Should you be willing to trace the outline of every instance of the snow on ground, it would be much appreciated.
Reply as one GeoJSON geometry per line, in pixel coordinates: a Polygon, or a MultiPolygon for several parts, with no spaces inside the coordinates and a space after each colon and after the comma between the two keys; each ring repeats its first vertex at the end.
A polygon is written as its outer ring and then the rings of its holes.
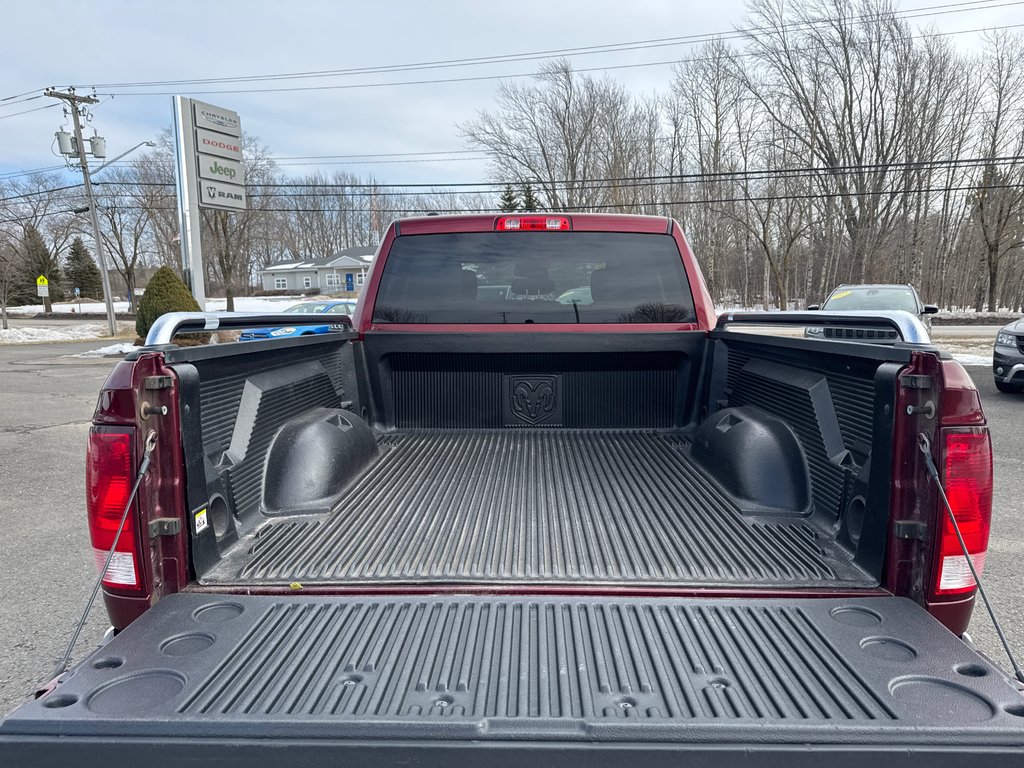
{"type": "MultiPolygon", "coordinates": [[[[272,313],[281,312],[304,299],[304,296],[275,296],[271,297],[235,297],[235,312],[253,312],[272,313]]],[[[226,311],[226,299],[220,298],[208,298],[206,302],[206,310],[213,312],[226,311]]],[[[322,299],[323,297],[310,297],[322,299]]]]}
{"type": "Polygon", "coordinates": [[[92,358],[122,356],[136,349],[134,342],[122,342],[72,355],[69,357],[84,358],[92,358]]]}
{"type": "Polygon", "coordinates": [[[55,341],[72,341],[86,339],[97,338],[103,335],[104,329],[101,325],[78,325],[59,328],[12,328],[8,330],[0,330],[0,343],[25,343],[55,341]]]}
{"type": "MultiPolygon", "coordinates": [[[[62,302],[52,304],[52,311],[58,313],[79,313],[80,309],[83,314],[95,314],[104,315],[106,310],[103,302],[83,302],[80,308],[78,302],[62,302]]],[[[8,307],[8,313],[14,315],[35,315],[45,312],[44,304],[35,305],[28,305],[8,307]]],[[[113,303],[115,312],[127,312],[129,304],[125,301],[117,301],[113,303]]]]}
{"type": "Polygon", "coordinates": [[[953,352],[953,357],[963,365],[968,366],[991,366],[993,363],[993,358],[991,353],[987,355],[971,354],[967,353],[953,352]]]}
{"type": "MultiPolygon", "coordinates": [[[[235,311],[244,312],[280,312],[307,297],[300,295],[252,297],[236,297],[235,302],[235,311]]],[[[35,315],[45,312],[44,304],[9,307],[8,312],[15,315],[35,315]]],[[[87,314],[105,315],[105,305],[101,302],[82,302],[80,311],[87,314]]],[[[78,313],[80,310],[78,302],[62,302],[52,304],[52,311],[58,313],[78,313]]],[[[206,311],[226,311],[226,298],[207,298],[206,311]]],[[[118,301],[113,303],[115,312],[121,313],[130,311],[127,301],[118,301]]]]}

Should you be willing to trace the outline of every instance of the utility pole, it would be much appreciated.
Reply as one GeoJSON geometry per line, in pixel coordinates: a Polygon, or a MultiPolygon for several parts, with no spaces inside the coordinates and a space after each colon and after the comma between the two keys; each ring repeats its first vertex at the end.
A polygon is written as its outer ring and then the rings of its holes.
{"type": "Polygon", "coordinates": [[[54,89],[47,89],[44,95],[62,100],[69,105],[72,118],[79,162],[83,177],[85,192],[93,230],[96,251],[101,273],[110,336],[117,336],[117,329],[108,270],[104,251],[97,206],[95,201],[82,133],[79,106],[83,104],[94,104],[99,101],[94,97],[77,95],[72,87],[65,91],[58,91],[54,89]]]}

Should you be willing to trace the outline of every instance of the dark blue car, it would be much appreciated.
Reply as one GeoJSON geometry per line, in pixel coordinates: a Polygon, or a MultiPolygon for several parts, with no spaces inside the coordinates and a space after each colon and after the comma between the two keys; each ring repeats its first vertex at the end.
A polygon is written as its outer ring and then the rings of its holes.
{"type": "MultiPolygon", "coordinates": [[[[346,326],[338,322],[332,322],[331,318],[326,317],[324,325],[314,325],[288,326],[270,329],[256,329],[243,331],[240,336],[241,341],[292,337],[326,333],[346,329],[346,326]]],[[[319,314],[340,316],[344,315],[351,316],[357,303],[353,300],[325,300],[301,302],[283,311],[287,314],[319,314]]]]}

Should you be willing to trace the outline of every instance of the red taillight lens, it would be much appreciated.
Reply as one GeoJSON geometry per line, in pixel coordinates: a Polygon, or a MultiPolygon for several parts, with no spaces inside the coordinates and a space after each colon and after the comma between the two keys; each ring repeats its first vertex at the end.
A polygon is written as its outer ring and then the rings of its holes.
{"type": "MultiPolygon", "coordinates": [[[[88,521],[93,550],[98,570],[102,568],[117,533],[134,478],[132,449],[134,430],[92,427],[89,436],[86,460],[86,484],[88,521]]],[[[122,590],[141,590],[135,519],[136,513],[134,503],[117,542],[114,554],[103,578],[103,584],[122,590]]]]}
{"type": "MultiPolygon", "coordinates": [[[[990,437],[986,427],[967,430],[944,430],[943,472],[946,494],[974,566],[980,574],[984,566],[990,532],[993,484],[993,469],[990,437]]],[[[934,585],[934,595],[954,595],[972,592],[976,586],[963,551],[947,512],[943,508],[940,515],[943,522],[938,543],[936,575],[934,585]]]]}
{"type": "Polygon", "coordinates": [[[571,223],[569,218],[564,216],[516,216],[514,217],[500,217],[496,220],[495,227],[496,231],[548,231],[571,230],[571,223]]]}

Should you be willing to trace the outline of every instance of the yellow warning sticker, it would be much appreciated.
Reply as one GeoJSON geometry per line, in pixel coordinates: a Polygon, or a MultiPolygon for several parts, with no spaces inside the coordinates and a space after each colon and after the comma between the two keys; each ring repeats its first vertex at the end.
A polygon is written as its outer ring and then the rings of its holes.
{"type": "Polygon", "coordinates": [[[207,511],[207,508],[204,508],[195,513],[194,517],[195,527],[195,533],[199,534],[206,530],[209,526],[207,511]]]}
{"type": "Polygon", "coordinates": [[[841,298],[850,295],[853,291],[842,291],[832,295],[831,298],[833,300],[841,298]]]}

